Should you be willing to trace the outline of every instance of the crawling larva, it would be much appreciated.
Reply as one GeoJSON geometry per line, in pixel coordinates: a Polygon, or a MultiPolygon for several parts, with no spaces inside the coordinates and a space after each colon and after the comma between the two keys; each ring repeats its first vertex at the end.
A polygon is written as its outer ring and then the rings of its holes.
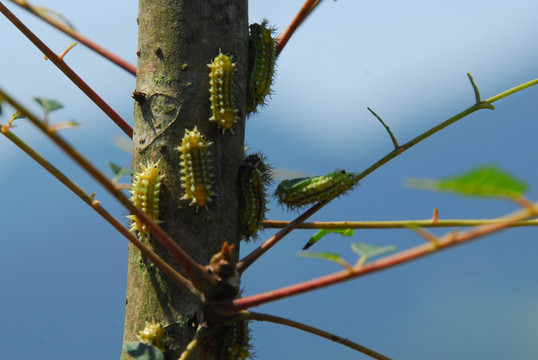
{"type": "Polygon", "coordinates": [[[268,27],[268,21],[265,20],[260,24],[255,23],[250,26],[249,49],[249,66],[248,71],[249,77],[247,103],[247,111],[250,113],[256,112],[256,108],[260,105],[264,105],[266,97],[271,93],[271,87],[273,79],[276,59],[275,46],[277,39],[273,35],[275,29],[268,27]]]}
{"type": "Polygon", "coordinates": [[[221,53],[207,66],[210,68],[210,100],[212,116],[210,117],[209,121],[213,122],[224,131],[229,130],[233,132],[232,128],[237,119],[237,111],[234,106],[233,95],[233,82],[235,63],[233,63],[231,57],[221,53]]]}
{"type": "Polygon", "coordinates": [[[240,169],[240,228],[242,237],[247,240],[256,236],[257,232],[262,228],[262,223],[265,218],[265,214],[267,210],[267,188],[270,184],[272,175],[271,167],[265,163],[265,158],[262,154],[256,153],[246,157],[240,169]]]}
{"type": "MultiPolygon", "coordinates": [[[[157,223],[159,222],[159,199],[162,180],[158,166],[158,162],[154,163],[148,161],[147,166],[141,165],[141,170],[134,175],[130,191],[131,195],[131,200],[135,206],[142,210],[150,219],[157,223]]],[[[131,221],[130,231],[138,231],[141,236],[146,236],[148,232],[146,225],[141,222],[135,215],[129,215],[128,217],[131,221]]]]}
{"type": "Polygon", "coordinates": [[[185,195],[180,199],[185,200],[190,200],[190,206],[195,205],[199,208],[207,205],[207,204],[215,194],[212,190],[212,177],[210,159],[210,155],[208,148],[212,143],[208,141],[198,130],[196,126],[192,131],[186,130],[181,145],[177,149],[181,152],[182,178],[182,186],[185,190],[185,195]]]}
{"type": "Polygon", "coordinates": [[[140,331],[138,337],[141,342],[154,346],[160,349],[160,350],[164,350],[167,340],[165,333],[164,327],[159,323],[146,323],[144,330],[140,331]]]}
{"type": "Polygon", "coordinates": [[[275,194],[281,204],[293,209],[299,208],[306,205],[322,201],[328,201],[343,194],[354,187],[358,182],[358,178],[357,174],[340,170],[335,171],[323,176],[285,180],[280,183],[276,190],[275,194]]]}

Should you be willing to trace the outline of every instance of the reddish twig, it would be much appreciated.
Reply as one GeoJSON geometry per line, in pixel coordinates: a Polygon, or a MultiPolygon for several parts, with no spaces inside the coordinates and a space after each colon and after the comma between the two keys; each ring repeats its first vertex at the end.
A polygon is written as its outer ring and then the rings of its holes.
{"type": "Polygon", "coordinates": [[[371,349],[350,340],[312,326],[306,325],[306,324],[281,317],[267,314],[252,312],[241,312],[237,319],[261,321],[271,322],[295,328],[327,339],[350,348],[367,355],[375,359],[384,360],[390,360],[390,358],[371,349]]]}
{"type": "MultiPolygon", "coordinates": [[[[423,140],[433,135],[448,126],[477,111],[483,109],[494,109],[492,103],[512,94],[538,84],[538,78],[534,80],[524,83],[484,101],[475,104],[428,130],[411,140],[395,149],[369,167],[358,175],[358,179],[362,179],[380,167],[394,158],[400,155],[406,150],[414,146],[423,140]]],[[[238,263],[238,271],[241,273],[267,250],[295,228],[296,228],[311,215],[307,212],[289,224],[283,229],[238,263]]],[[[327,203],[319,203],[311,209],[316,211],[327,203]]],[[[475,88],[474,82],[471,82],[475,88]]]]}
{"type": "Polygon", "coordinates": [[[80,89],[108,116],[123,130],[126,135],[132,138],[133,132],[132,128],[88,85],[56,54],[47,46],[34,34],[8,9],[0,2],[0,12],[3,14],[49,59],[80,89]]]}
{"type": "Polygon", "coordinates": [[[278,42],[276,45],[276,56],[278,57],[281,52],[293,34],[296,30],[306,19],[311,13],[314,9],[322,0],[306,0],[302,7],[292,22],[288,27],[279,37],[278,42]]]}
{"type": "Polygon", "coordinates": [[[0,96],[15,108],[43,132],[58,146],[96,180],[120,202],[131,214],[136,216],[140,221],[146,225],[149,230],[171,253],[178,261],[197,288],[204,292],[212,289],[217,282],[205,271],[205,269],[191,258],[160,226],[156,224],[138,208],[100,171],[56,133],[49,130],[47,126],[34,115],[22,106],[7,94],[0,89],[0,96]]]}
{"type": "Polygon", "coordinates": [[[315,205],[288,224],[280,231],[276,234],[271,237],[240,261],[237,264],[237,270],[240,274],[243,272],[253,263],[273,246],[277,243],[289,233],[320,209],[328,203],[326,202],[320,202],[315,205]]]}
{"type": "Polygon", "coordinates": [[[203,295],[195,289],[191,282],[185,278],[174,269],[147,246],[143,243],[119,221],[101,206],[100,203],[73,182],[64,174],[55,167],[10,131],[9,127],[2,127],[1,133],[50,173],[83,201],[99,214],[134,245],[177,284],[193,296],[198,303],[203,303],[203,295]]]}
{"type": "Polygon", "coordinates": [[[23,0],[10,0],[14,3],[18,5],[69,36],[70,36],[76,40],[102,56],[125,70],[133,75],[136,75],[136,67],[125,60],[99,45],[72,28],[43,13],[38,6],[36,7],[23,0]]]}
{"type": "Polygon", "coordinates": [[[476,227],[465,232],[457,233],[449,233],[439,239],[437,244],[426,243],[377,260],[359,267],[351,271],[345,270],[314,279],[301,283],[259,294],[246,297],[234,300],[232,305],[222,305],[221,311],[228,313],[232,313],[280,299],[300,294],[309,291],[332,285],[361,276],[396,266],[423,257],[439,250],[446,249],[456,245],[464,243],[506,228],[524,219],[538,215],[538,203],[534,203],[532,208],[526,208],[499,220],[493,224],[476,227]]]}

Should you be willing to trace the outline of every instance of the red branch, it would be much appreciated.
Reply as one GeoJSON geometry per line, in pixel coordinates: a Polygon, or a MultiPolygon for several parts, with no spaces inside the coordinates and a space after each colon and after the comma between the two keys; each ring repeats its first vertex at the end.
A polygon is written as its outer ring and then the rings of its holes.
{"type": "Polygon", "coordinates": [[[449,233],[442,237],[434,244],[429,242],[380,259],[351,270],[345,270],[314,279],[301,283],[259,294],[238,299],[233,301],[233,306],[226,308],[225,305],[223,311],[230,312],[235,312],[277,300],[335,284],[378,271],[386,269],[423,257],[439,250],[445,249],[489,234],[504,229],[513,224],[521,220],[538,215],[538,203],[535,203],[531,208],[527,208],[509,216],[501,219],[495,224],[486,225],[473,228],[465,232],[457,233],[449,233]]]}
{"type": "Polygon", "coordinates": [[[133,75],[136,75],[136,67],[125,60],[106,49],[78,32],[72,28],[50,17],[43,14],[35,7],[29,4],[25,1],[17,0],[11,0],[16,4],[22,7],[28,11],[59,30],[70,36],[76,40],[102,56],[125,70],[133,75]]]}
{"type": "Polygon", "coordinates": [[[327,201],[323,202],[320,202],[314,205],[313,207],[306,211],[294,220],[288,224],[281,230],[270,238],[240,261],[237,264],[237,271],[241,274],[253,263],[260,257],[289,233],[296,228],[311,216],[327,204],[327,201]]]}
{"type": "Polygon", "coordinates": [[[126,135],[132,138],[133,134],[132,128],[88,85],[57,55],[33,33],[8,9],[0,2],[0,12],[1,12],[49,59],[80,89],[107,115],[123,130],[126,135]]]}
{"type": "Polygon", "coordinates": [[[305,20],[319,3],[322,0],[306,0],[302,7],[292,22],[288,27],[279,37],[278,43],[276,45],[276,56],[278,57],[281,52],[293,34],[296,30],[305,20]]]}
{"type": "Polygon", "coordinates": [[[170,252],[178,261],[184,269],[189,278],[198,289],[203,292],[213,289],[215,282],[214,278],[199,264],[187,254],[183,248],[177,243],[158,225],[151,220],[142,210],[137,207],[120,191],[116,187],[101,171],[94,166],[81,154],[73,148],[59,135],[55,132],[49,131],[47,126],[34,115],[23,107],[7,94],[0,89],[0,95],[4,100],[15,108],[50,138],[59,147],[95,179],[116,199],[143,223],[147,226],[149,230],[170,252]]]}

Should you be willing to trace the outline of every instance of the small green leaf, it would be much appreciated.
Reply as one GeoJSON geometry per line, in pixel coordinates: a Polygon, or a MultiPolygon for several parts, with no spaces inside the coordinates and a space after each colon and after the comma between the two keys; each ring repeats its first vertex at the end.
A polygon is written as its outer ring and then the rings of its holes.
{"type": "Polygon", "coordinates": [[[139,342],[125,342],[124,347],[125,351],[133,358],[139,360],[164,360],[164,356],[163,352],[159,349],[151,345],[145,343],[139,342]]]}
{"type": "Polygon", "coordinates": [[[323,259],[335,262],[348,269],[351,269],[351,266],[344,259],[340,257],[340,255],[335,253],[319,252],[302,251],[297,254],[301,257],[310,258],[316,258],[323,259]]]}
{"type": "Polygon", "coordinates": [[[13,120],[23,118],[25,118],[25,115],[21,113],[18,111],[17,111],[12,115],[11,120],[13,120]]]}
{"type": "Polygon", "coordinates": [[[135,171],[131,169],[127,169],[120,166],[109,161],[107,161],[107,164],[114,174],[114,177],[113,182],[115,183],[120,178],[125,175],[131,175],[135,173],[135,171]]]}
{"type": "Polygon", "coordinates": [[[352,236],[354,233],[354,229],[323,229],[319,231],[313,236],[312,236],[303,248],[303,250],[307,250],[309,248],[321,239],[321,238],[330,233],[338,233],[342,235],[343,236],[352,236]]]}
{"type": "Polygon", "coordinates": [[[386,254],[387,253],[396,251],[396,246],[392,245],[381,247],[371,245],[364,243],[352,243],[351,246],[352,251],[359,255],[364,262],[368,258],[370,258],[386,254]]]}
{"type": "Polygon", "coordinates": [[[437,180],[433,179],[411,179],[408,183],[409,187],[431,190],[455,192],[463,195],[489,197],[500,197],[514,199],[521,198],[528,188],[528,185],[519,180],[509,173],[491,164],[490,166],[478,167],[462,174],[437,180]]]}
{"type": "Polygon", "coordinates": [[[114,174],[115,175],[117,175],[124,171],[125,169],[118,165],[109,161],[107,161],[107,164],[114,174]]]}
{"type": "Polygon", "coordinates": [[[54,100],[37,97],[33,99],[40,104],[43,109],[45,113],[45,115],[47,115],[51,112],[62,108],[65,107],[60,103],[54,100]]]}

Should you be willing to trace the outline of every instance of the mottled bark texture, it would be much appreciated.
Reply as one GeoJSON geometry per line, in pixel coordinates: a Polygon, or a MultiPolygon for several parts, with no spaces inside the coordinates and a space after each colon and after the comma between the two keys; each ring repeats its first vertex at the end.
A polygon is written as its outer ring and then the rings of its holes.
{"type": "MultiPolygon", "coordinates": [[[[244,155],[244,141],[248,39],[247,0],[139,0],[139,37],[136,91],[145,95],[138,94],[134,107],[133,168],[149,160],[157,161],[164,177],[160,199],[161,225],[195,260],[204,265],[208,264],[211,256],[219,251],[223,242],[239,245],[238,170],[244,155]],[[212,158],[213,190],[216,194],[206,207],[189,206],[189,201],[179,199],[185,194],[181,184],[181,153],[177,150],[186,129],[191,130],[195,127],[213,143],[209,148],[212,158]],[[224,133],[210,121],[209,86],[209,64],[219,51],[232,56],[235,67],[233,92],[239,119],[231,132],[224,133]]],[[[188,296],[142,256],[136,248],[129,245],[128,276],[124,341],[137,341],[137,335],[146,322],[162,322],[170,336],[166,359],[177,359],[193,335],[191,321],[200,319],[195,305],[188,296]]],[[[203,346],[191,359],[218,359],[220,355],[211,353],[209,347],[219,346],[214,341],[203,346]]],[[[176,268],[181,268],[153,237],[149,242],[158,254],[176,268]]]]}

